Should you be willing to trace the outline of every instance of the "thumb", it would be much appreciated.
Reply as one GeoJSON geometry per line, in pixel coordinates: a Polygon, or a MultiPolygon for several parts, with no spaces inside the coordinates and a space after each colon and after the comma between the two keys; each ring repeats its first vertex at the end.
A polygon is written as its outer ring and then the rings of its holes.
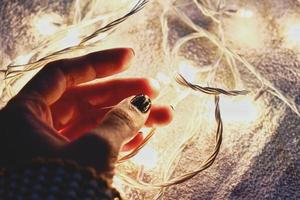
{"type": "Polygon", "coordinates": [[[149,97],[145,95],[138,95],[136,96],[132,96],[123,100],[116,106],[105,115],[101,123],[97,128],[93,130],[94,133],[100,136],[109,142],[115,151],[119,151],[122,146],[123,145],[131,140],[142,127],[145,123],[149,115],[149,111],[151,106],[151,101],[149,97]]]}
{"type": "Polygon", "coordinates": [[[98,127],[74,141],[65,146],[62,153],[64,157],[74,160],[83,165],[95,167],[98,171],[109,171],[112,169],[122,145],[130,141],[144,124],[148,118],[151,105],[151,101],[149,97],[145,95],[137,95],[125,99],[113,108],[107,113],[98,127]]]}

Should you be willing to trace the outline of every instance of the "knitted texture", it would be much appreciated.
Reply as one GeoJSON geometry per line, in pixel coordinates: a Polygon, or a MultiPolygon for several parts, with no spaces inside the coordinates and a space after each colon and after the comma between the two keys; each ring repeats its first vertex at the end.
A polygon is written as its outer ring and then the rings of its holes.
{"type": "Polygon", "coordinates": [[[43,199],[48,200],[65,199],[76,200],[74,199],[87,200],[102,200],[121,199],[120,195],[115,189],[111,187],[110,183],[106,177],[97,174],[94,169],[81,167],[74,162],[61,160],[51,160],[37,159],[32,162],[15,167],[4,169],[1,170],[0,177],[0,199],[7,200],[14,199],[23,200],[21,199],[39,200],[43,199]]]}

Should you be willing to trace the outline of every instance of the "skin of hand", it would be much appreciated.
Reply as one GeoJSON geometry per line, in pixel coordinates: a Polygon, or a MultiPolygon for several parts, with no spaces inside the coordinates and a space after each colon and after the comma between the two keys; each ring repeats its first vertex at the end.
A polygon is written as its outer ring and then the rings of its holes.
{"type": "Polygon", "coordinates": [[[96,52],[80,57],[69,59],[59,60],[48,64],[13,98],[8,103],[0,112],[0,167],[8,167],[38,157],[56,157],[73,160],[84,166],[92,166],[101,173],[111,169],[109,165],[113,151],[130,150],[136,147],[144,139],[138,129],[144,125],[149,127],[169,124],[172,118],[172,108],[164,105],[152,105],[150,110],[146,114],[137,113],[132,115],[131,122],[138,121],[138,125],[133,128],[129,128],[127,123],[114,123],[113,114],[128,104],[135,95],[144,94],[153,99],[158,95],[159,90],[151,80],[143,78],[101,79],[121,72],[126,70],[134,54],[133,50],[129,48],[117,48],[96,52]],[[126,132],[127,136],[119,141],[118,137],[126,132]],[[95,83],[87,83],[95,79],[100,79],[95,83]]]}

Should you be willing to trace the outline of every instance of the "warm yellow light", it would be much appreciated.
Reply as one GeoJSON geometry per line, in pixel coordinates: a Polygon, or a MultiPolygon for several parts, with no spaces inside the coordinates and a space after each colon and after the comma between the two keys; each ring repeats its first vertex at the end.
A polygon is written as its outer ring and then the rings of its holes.
{"type": "Polygon", "coordinates": [[[190,63],[187,61],[183,60],[179,62],[178,73],[183,76],[186,80],[190,82],[194,82],[196,78],[196,76],[199,71],[199,69],[198,69],[190,63]]]}
{"type": "Polygon", "coordinates": [[[241,9],[238,11],[238,15],[243,18],[249,18],[253,17],[254,14],[252,10],[246,9],[241,9]]]}
{"type": "Polygon", "coordinates": [[[109,34],[105,32],[101,34],[100,34],[87,42],[87,43],[92,44],[100,41],[105,39],[108,35],[109,34]]]}
{"type": "Polygon", "coordinates": [[[298,52],[299,50],[300,52],[300,15],[296,14],[292,15],[290,15],[282,17],[279,21],[280,29],[283,40],[283,42],[282,46],[285,48],[292,49],[298,52]]]}
{"type": "Polygon", "coordinates": [[[287,38],[286,37],[287,41],[288,42],[296,44],[294,43],[300,43],[300,21],[299,23],[293,24],[289,24],[287,28],[286,34],[285,34],[287,38]]]}
{"type": "Polygon", "coordinates": [[[69,47],[77,45],[80,43],[80,32],[78,30],[74,29],[72,30],[68,30],[68,31],[65,37],[61,40],[61,44],[65,47],[69,47]]]}
{"type": "Polygon", "coordinates": [[[237,15],[232,17],[225,20],[225,35],[228,40],[233,42],[234,45],[240,48],[260,48],[264,47],[265,43],[265,42],[268,38],[266,36],[266,31],[264,19],[259,15],[253,11],[248,9],[242,9],[240,10],[239,10],[237,15]]]}
{"type": "Polygon", "coordinates": [[[151,169],[155,167],[157,163],[158,159],[158,156],[156,150],[148,146],[146,146],[142,148],[138,154],[131,159],[132,162],[138,165],[142,165],[145,169],[151,169]]]}
{"type": "Polygon", "coordinates": [[[113,178],[112,185],[114,187],[122,194],[120,195],[124,195],[124,184],[123,186],[122,181],[116,174],[113,178]]]}
{"type": "Polygon", "coordinates": [[[158,91],[159,91],[161,86],[160,85],[159,81],[153,78],[148,78],[150,84],[152,88],[158,91]]]}
{"type": "Polygon", "coordinates": [[[167,85],[171,83],[171,78],[165,74],[161,72],[158,72],[156,76],[156,79],[161,83],[167,85]]]}
{"type": "Polygon", "coordinates": [[[34,24],[35,28],[40,34],[44,36],[48,36],[52,35],[56,32],[58,31],[58,26],[56,25],[55,24],[59,16],[58,16],[54,14],[46,14],[42,16],[38,16],[36,20],[34,20],[34,24]]]}
{"type": "MultiPolygon", "coordinates": [[[[176,108],[175,115],[176,113],[181,123],[173,123],[161,131],[164,132],[164,140],[157,140],[154,136],[154,140],[141,149],[139,153],[127,162],[122,163],[126,168],[120,167],[120,171],[130,168],[129,174],[135,176],[139,180],[143,180],[143,175],[151,176],[163,179],[167,179],[168,175],[175,171],[176,159],[180,157],[179,151],[180,145],[187,144],[185,141],[191,141],[192,136],[199,133],[201,123],[196,122],[204,119],[204,123],[209,122],[205,127],[211,126],[216,127],[214,115],[215,106],[212,95],[210,100],[209,97],[199,92],[195,92],[195,94],[201,94],[203,99],[199,99],[199,103],[196,98],[188,96],[194,92],[178,85],[170,74],[174,73],[173,66],[169,69],[164,67],[163,72],[159,72],[156,77],[159,82],[165,85],[171,85],[171,87],[166,87],[161,99],[171,101],[164,101],[176,108]],[[164,151],[172,152],[169,154],[160,154],[164,151]],[[177,132],[183,137],[175,137],[177,132]],[[186,97],[186,103],[179,104],[180,102],[185,101],[186,97]],[[205,109],[197,105],[204,105],[205,109]],[[188,117],[181,117],[184,113],[188,117]],[[207,105],[205,104],[206,100],[209,100],[207,105]],[[185,134],[180,134],[184,130],[185,134]],[[166,145],[169,141],[171,145],[166,145]],[[203,115],[202,109],[205,111],[203,115]],[[190,120],[195,118],[198,120],[190,120]]],[[[231,48],[231,43],[226,43],[228,39],[240,47],[257,47],[264,46],[264,40],[262,33],[262,17],[258,18],[258,13],[248,9],[240,9],[238,13],[231,18],[221,19],[223,20],[229,20],[220,27],[225,27],[225,31],[228,35],[224,37],[224,48],[231,48]]],[[[220,106],[222,118],[226,127],[242,125],[258,120],[260,113],[256,102],[250,96],[236,97],[228,97],[221,94],[220,106]]],[[[46,48],[47,52],[53,52],[50,48],[57,49],[65,48],[79,44],[82,36],[87,35],[81,26],[74,26],[60,33],[53,44],[46,48]]],[[[206,84],[199,84],[200,74],[201,67],[186,60],[181,57],[176,64],[177,72],[190,82],[204,86],[206,84]]],[[[141,50],[149,50],[141,42],[136,43],[136,40],[131,44],[131,37],[135,39],[136,31],[126,31],[126,33],[122,32],[122,36],[117,38],[118,34],[112,37],[111,41],[106,41],[101,48],[119,46],[128,42],[128,46],[139,47],[145,47],[141,50]]],[[[56,33],[58,26],[55,19],[52,15],[46,15],[41,17],[36,21],[35,26],[38,31],[41,35],[50,35],[56,33]]],[[[125,178],[122,182],[121,173],[119,177],[116,175],[113,180],[113,184],[120,192],[124,191],[131,192],[125,178]]],[[[106,37],[108,33],[103,33],[88,42],[92,44],[106,37]]],[[[20,57],[18,62],[27,63],[31,56],[27,55],[20,57]]],[[[119,6],[119,1],[113,0],[114,4],[110,1],[108,8],[112,7],[119,6]]],[[[159,84],[152,80],[150,84],[155,88],[159,88],[159,84]]],[[[134,22],[139,22],[145,20],[139,16],[134,22]]],[[[141,60],[139,64],[147,64],[146,58],[141,60]]],[[[93,1],[96,5],[105,6],[97,1],[93,1]]],[[[93,8],[90,16],[98,10],[91,6],[93,8]]],[[[171,58],[176,61],[178,54],[171,58]]],[[[22,84],[14,86],[21,89],[22,84]]],[[[170,37],[169,32],[162,32],[170,37]]],[[[148,68],[144,68],[143,72],[149,71],[148,68]]],[[[133,75],[138,75],[138,72],[133,71],[133,75]]],[[[168,17],[160,18],[167,21],[168,17]]],[[[125,3],[130,0],[121,0],[125,3]]],[[[128,26],[134,26],[130,22],[128,26]]],[[[188,55],[188,50],[184,55],[188,55]]],[[[201,143],[203,147],[206,143],[201,143]]],[[[154,59],[153,63],[157,66],[154,59]]],[[[123,31],[127,29],[119,29],[123,31]]]]}
{"type": "Polygon", "coordinates": [[[14,64],[20,65],[23,64],[27,64],[32,56],[32,54],[29,54],[25,55],[21,55],[17,57],[14,61],[14,64]]]}
{"type": "Polygon", "coordinates": [[[121,180],[117,175],[113,177],[112,186],[116,187],[117,188],[122,188],[123,185],[121,180]]]}
{"type": "Polygon", "coordinates": [[[220,101],[220,106],[222,118],[224,122],[228,123],[243,124],[253,122],[257,120],[259,116],[259,112],[258,107],[252,97],[248,96],[240,97],[230,97],[222,96],[221,100],[220,101]]]}

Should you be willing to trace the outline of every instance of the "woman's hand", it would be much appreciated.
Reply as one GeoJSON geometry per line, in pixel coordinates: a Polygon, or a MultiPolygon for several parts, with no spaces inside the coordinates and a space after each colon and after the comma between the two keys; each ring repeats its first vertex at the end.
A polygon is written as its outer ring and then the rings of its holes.
{"type": "Polygon", "coordinates": [[[121,48],[107,50],[94,53],[81,57],[56,61],[48,64],[21,90],[19,94],[9,101],[5,108],[0,111],[0,166],[14,165],[20,162],[27,161],[39,156],[46,157],[58,157],[72,159],[85,166],[91,166],[101,171],[107,170],[110,161],[111,151],[116,150],[122,145],[123,150],[129,150],[136,147],[143,139],[137,132],[142,125],[150,126],[167,124],[171,121],[172,115],[171,108],[167,106],[152,105],[150,111],[133,113],[129,108],[130,121],[138,124],[132,128],[126,123],[122,123],[114,120],[123,120],[118,113],[121,108],[126,110],[134,95],[143,94],[155,99],[159,91],[153,82],[147,79],[141,78],[112,79],[91,84],[82,84],[97,78],[107,77],[126,70],[129,62],[134,54],[131,49],[121,48]],[[117,142],[119,136],[128,132],[126,137],[117,142]],[[114,147],[113,142],[120,144],[114,147]],[[124,141],[129,143],[123,145],[124,141]]]}

